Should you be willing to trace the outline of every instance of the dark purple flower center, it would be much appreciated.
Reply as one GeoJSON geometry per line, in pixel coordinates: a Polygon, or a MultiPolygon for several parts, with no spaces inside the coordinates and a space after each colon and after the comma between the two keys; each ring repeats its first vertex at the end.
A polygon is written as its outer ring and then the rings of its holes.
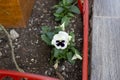
{"type": "Polygon", "coordinates": [[[66,45],[64,43],[66,42],[63,40],[61,41],[57,40],[56,43],[57,47],[58,46],[64,47],[66,45]]]}

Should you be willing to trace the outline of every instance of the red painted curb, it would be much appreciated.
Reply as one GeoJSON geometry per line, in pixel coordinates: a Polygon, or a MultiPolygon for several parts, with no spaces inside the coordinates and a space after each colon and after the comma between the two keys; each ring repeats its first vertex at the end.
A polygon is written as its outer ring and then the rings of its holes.
{"type": "Polygon", "coordinates": [[[81,0],[78,0],[79,9],[81,10],[83,17],[83,28],[84,26],[83,30],[84,28],[83,37],[83,58],[82,71],[82,80],[88,80],[88,30],[89,24],[88,26],[89,22],[88,24],[89,18],[89,13],[88,0],[84,0],[83,7],[81,4],[81,0]],[[81,8],[82,6],[83,8],[84,9],[81,8]]]}
{"type": "Polygon", "coordinates": [[[27,78],[27,80],[60,80],[58,79],[45,76],[37,75],[28,73],[24,73],[15,71],[5,70],[0,70],[0,80],[2,80],[4,78],[9,76],[10,77],[14,79],[15,80],[21,80],[21,78],[27,78]]]}
{"type": "Polygon", "coordinates": [[[78,0],[78,6],[81,12],[82,14],[83,12],[83,6],[81,0],[78,0]]]}

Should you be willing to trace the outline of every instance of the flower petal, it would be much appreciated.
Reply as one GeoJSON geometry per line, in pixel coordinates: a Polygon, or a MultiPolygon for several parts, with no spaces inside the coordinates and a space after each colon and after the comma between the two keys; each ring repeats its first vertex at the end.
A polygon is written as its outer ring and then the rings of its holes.
{"type": "Polygon", "coordinates": [[[67,48],[67,44],[66,43],[64,47],[61,47],[61,49],[63,49],[67,48]]]}
{"type": "Polygon", "coordinates": [[[72,60],[78,59],[82,60],[82,58],[79,54],[75,54],[72,58],[72,60]]]}
{"type": "Polygon", "coordinates": [[[59,31],[59,34],[63,36],[68,37],[69,36],[68,33],[67,33],[64,31],[59,31]]]}
{"type": "Polygon", "coordinates": [[[61,46],[59,46],[55,45],[55,46],[57,49],[61,49],[61,46]]]}

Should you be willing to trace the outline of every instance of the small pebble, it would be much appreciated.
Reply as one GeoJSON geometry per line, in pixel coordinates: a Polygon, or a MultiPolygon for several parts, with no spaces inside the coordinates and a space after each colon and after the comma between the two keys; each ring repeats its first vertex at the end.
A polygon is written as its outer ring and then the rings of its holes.
{"type": "Polygon", "coordinates": [[[64,72],[65,69],[65,66],[63,66],[65,65],[61,66],[61,68],[64,72]]]}
{"type": "Polygon", "coordinates": [[[37,8],[36,4],[34,7],[35,8],[37,8]]]}
{"type": "Polygon", "coordinates": [[[17,45],[17,48],[20,48],[21,45],[17,45]]]}
{"type": "Polygon", "coordinates": [[[52,73],[54,70],[53,68],[49,68],[49,69],[52,73]]]}
{"type": "Polygon", "coordinates": [[[34,43],[38,44],[38,41],[40,40],[38,40],[34,43]]]}
{"type": "Polygon", "coordinates": [[[47,75],[48,71],[45,71],[45,75],[47,75]]]}
{"type": "Polygon", "coordinates": [[[68,78],[68,75],[64,72],[62,72],[62,75],[68,78]]]}
{"type": "Polygon", "coordinates": [[[35,60],[34,63],[37,63],[37,60],[35,60]]]}
{"type": "Polygon", "coordinates": [[[13,43],[16,45],[18,45],[18,43],[13,43]]]}
{"type": "Polygon", "coordinates": [[[46,4],[42,3],[42,7],[43,6],[46,4]]]}
{"type": "Polygon", "coordinates": [[[19,39],[15,39],[16,43],[18,40],[19,39]]]}
{"type": "Polygon", "coordinates": [[[84,39],[80,38],[79,37],[78,41],[82,41],[84,39]]]}
{"type": "Polygon", "coordinates": [[[16,58],[20,58],[20,56],[16,56],[16,58]]]}
{"type": "Polygon", "coordinates": [[[49,70],[47,74],[48,75],[49,75],[50,77],[51,73],[49,70]]]}
{"type": "Polygon", "coordinates": [[[40,1],[36,1],[37,4],[40,4],[40,1]]]}
{"type": "Polygon", "coordinates": [[[13,40],[17,39],[19,36],[19,34],[13,29],[11,30],[10,31],[10,35],[13,40]]]}
{"type": "Polygon", "coordinates": [[[44,16],[43,15],[39,18],[43,18],[44,16]]]}
{"type": "MultiPolygon", "coordinates": [[[[28,26],[32,26],[32,24],[30,23],[28,24],[28,26]]],[[[29,21],[30,22],[30,21],[29,21]]]]}
{"type": "Polygon", "coordinates": [[[31,59],[31,62],[34,62],[34,59],[31,59]]]}
{"type": "Polygon", "coordinates": [[[31,28],[29,28],[29,31],[31,31],[31,28]]]}
{"type": "Polygon", "coordinates": [[[3,51],[6,53],[7,53],[7,50],[3,51]]]}
{"type": "Polygon", "coordinates": [[[38,30],[36,29],[38,28],[34,28],[34,31],[38,30]]]}
{"type": "Polygon", "coordinates": [[[43,12],[45,13],[49,12],[48,11],[44,9],[43,12]]]}
{"type": "Polygon", "coordinates": [[[30,21],[30,24],[33,24],[34,20],[32,18],[30,21]]]}
{"type": "Polygon", "coordinates": [[[36,9],[40,11],[41,9],[42,8],[38,8],[36,9]]]}
{"type": "Polygon", "coordinates": [[[73,23],[76,21],[74,20],[70,21],[73,23]]]}
{"type": "Polygon", "coordinates": [[[27,67],[28,70],[30,70],[30,67],[27,67]]]}

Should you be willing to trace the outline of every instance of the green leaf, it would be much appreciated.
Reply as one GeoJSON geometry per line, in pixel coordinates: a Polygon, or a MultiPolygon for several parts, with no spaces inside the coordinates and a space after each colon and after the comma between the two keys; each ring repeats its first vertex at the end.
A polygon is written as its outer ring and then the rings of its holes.
{"type": "Polygon", "coordinates": [[[66,51],[65,50],[57,49],[58,48],[53,48],[53,53],[55,58],[60,59],[65,58],[66,54],[65,53],[66,51]]]}
{"type": "Polygon", "coordinates": [[[64,8],[66,11],[70,11],[69,10],[71,6],[64,6],[64,8]]]}
{"type": "Polygon", "coordinates": [[[67,58],[68,60],[72,59],[73,54],[71,53],[73,52],[68,52],[67,54],[67,58]]]}
{"type": "Polygon", "coordinates": [[[55,47],[54,50],[54,57],[58,57],[59,55],[59,49],[58,51],[55,47]]]}
{"type": "Polygon", "coordinates": [[[42,33],[46,33],[52,30],[51,29],[51,28],[47,26],[42,26],[42,33]]]}
{"type": "Polygon", "coordinates": [[[48,45],[51,45],[51,42],[49,38],[44,34],[42,35],[41,36],[42,40],[48,45]]]}
{"type": "Polygon", "coordinates": [[[56,11],[56,13],[61,13],[65,10],[61,7],[59,7],[56,11]]]}
{"type": "Polygon", "coordinates": [[[64,6],[63,1],[60,1],[58,5],[60,6],[64,6]]]}
{"type": "Polygon", "coordinates": [[[73,6],[70,7],[70,11],[77,14],[80,14],[80,12],[79,8],[73,5],[73,6]]]}
{"type": "Polygon", "coordinates": [[[72,52],[73,50],[74,54],[79,54],[80,56],[80,53],[76,48],[72,47],[72,52]]]}
{"type": "Polygon", "coordinates": [[[70,18],[66,16],[65,15],[62,19],[61,24],[65,23],[65,27],[66,25],[67,27],[70,21],[70,18]]]}
{"type": "Polygon", "coordinates": [[[60,17],[62,16],[58,13],[57,13],[52,14],[56,17],[60,17]]]}
{"type": "Polygon", "coordinates": [[[49,39],[52,40],[53,36],[54,36],[54,32],[47,32],[46,34],[49,39]]]}
{"type": "Polygon", "coordinates": [[[62,31],[62,28],[59,26],[57,26],[54,31],[56,35],[59,31],[62,31]]]}
{"type": "Polygon", "coordinates": [[[62,0],[64,6],[65,5],[69,5],[75,1],[73,0],[62,0]]]}
{"type": "Polygon", "coordinates": [[[74,17],[74,14],[70,13],[66,14],[71,17],[74,17]]]}
{"type": "Polygon", "coordinates": [[[76,49],[75,50],[75,54],[79,54],[80,56],[80,52],[76,49]]]}
{"type": "Polygon", "coordinates": [[[72,52],[68,52],[67,54],[67,58],[70,63],[73,55],[72,52]]]}
{"type": "Polygon", "coordinates": [[[60,21],[62,19],[60,17],[56,17],[55,20],[56,21],[60,21]]]}
{"type": "Polygon", "coordinates": [[[63,5],[67,5],[67,4],[66,0],[62,0],[63,4],[63,5]]]}
{"type": "Polygon", "coordinates": [[[74,2],[74,0],[66,0],[68,5],[69,4],[70,4],[74,2]]]}
{"type": "Polygon", "coordinates": [[[75,36],[74,32],[70,32],[70,36],[72,36],[72,42],[75,42],[75,36]]]}
{"type": "Polygon", "coordinates": [[[53,8],[58,8],[59,6],[60,5],[55,5],[51,8],[55,9],[53,8]]]}
{"type": "Polygon", "coordinates": [[[75,62],[76,61],[72,60],[73,54],[74,53],[71,52],[67,53],[67,58],[70,63],[74,64],[75,62]]]}
{"type": "Polygon", "coordinates": [[[54,48],[53,52],[54,50],[54,57],[56,57],[56,58],[60,55],[61,51],[58,49],[54,48]]]}

